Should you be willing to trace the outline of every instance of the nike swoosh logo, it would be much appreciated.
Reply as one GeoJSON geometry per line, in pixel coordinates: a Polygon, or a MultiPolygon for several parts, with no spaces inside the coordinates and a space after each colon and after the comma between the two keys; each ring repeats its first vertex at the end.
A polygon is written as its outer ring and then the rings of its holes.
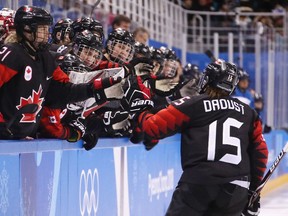
{"type": "Polygon", "coordinates": [[[53,76],[49,77],[46,77],[46,80],[50,80],[52,77],[53,76]]]}

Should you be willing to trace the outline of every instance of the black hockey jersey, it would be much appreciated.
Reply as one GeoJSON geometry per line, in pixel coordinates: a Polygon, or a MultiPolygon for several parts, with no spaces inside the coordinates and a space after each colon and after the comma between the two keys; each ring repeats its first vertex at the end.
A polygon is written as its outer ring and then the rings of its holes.
{"type": "Polygon", "coordinates": [[[265,171],[267,160],[267,147],[262,135],[262,129],[260,120],[256,112],[247,105],[234,98],[229,97],[225,97],[218,99],[209,99],[207,95],[203,94],[198,96],[191,97],[185,97],[175,101],[171,105],[155,114],[147,112],[142,113],[139,117],[139,124],[145,136],[145,139],[159,139],[176,133],[181,131],[181,162],[184,173],[179,181],[201,184],[219,184],[228,182],[239,179],[244,176],[251,176],[251,188],[255,188],[261,180],[265,171]]]}
{"type": "Polygon", "coordinates": [[[61,107],[67,103],[86,99],[94,94],[90,91],[87,85],[82,85],[77,87],[72,84],[67,82],[69,80],[66,74],[56,65],[55,61],[49,51],[45,51],[37,53],[36,60],[30,57],[22,46],[17,43],[5,45],[0,48],[0,122],[8,122],[12,117],[16,115],[15,121],[10,129],[14,135],[13,138],[23,138],[27,136],[34,136],[38,126],[42,108],[44,102],[52,106],[61,107]],[[19,114],[18,110],[29,103],[38,104],[38,110],[31,114],[26,113],[16,116],[19,114]]]}

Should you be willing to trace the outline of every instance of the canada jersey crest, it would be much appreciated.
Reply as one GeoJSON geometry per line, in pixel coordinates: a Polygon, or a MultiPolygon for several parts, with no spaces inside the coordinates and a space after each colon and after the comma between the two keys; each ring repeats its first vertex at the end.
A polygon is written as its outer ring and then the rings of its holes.
{"type": "Polygon", "coordinates": [[[34,104],[38,105],[38,109],[33,113],[23,113],[20,122],[23,123],[36,123],[36,117],[42,108],[42,104],[44,100],[44,97],[41,97],[41,95],[43,91],[42,87],[40,84],[38,91],[32,90],[32,95],[31,95],[27,98],[21,97],[20,100],[19,105],[15,106],[18,110],[28,104],[34,104]]]}
{"type": "Polygon", "coordinates": [[[24,78],[26,81],[30,81],[32,78],[32,70],[31,66],[26,66],[24,73],[24,78]]]}

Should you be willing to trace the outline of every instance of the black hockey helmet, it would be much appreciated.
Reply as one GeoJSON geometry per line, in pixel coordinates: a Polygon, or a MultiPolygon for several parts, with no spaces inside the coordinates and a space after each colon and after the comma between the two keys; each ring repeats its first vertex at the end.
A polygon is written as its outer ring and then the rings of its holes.
{"type": "Polygon", "coordinates": [[[250,76],[249,75],[243,68],[239,67],[238,66],[238,71],[239,81],[244,80],[250,80],[250,76]]]}
{"type": "Polygon", "coordinates": [[[129,44],[134,47],[135,41],[135,39],[134,39],[132,34],[128,31],[121,28],[117,28],[113,30],[108,36],[107,44],[108,43],[110,42],[108,41],[112,41],[116,40],[124,42],[128,44],[129,44]]]}
{"type": "MultiPolygon", "coordinates": [[[[49,31],[45,32],[44,38],[42,37],[38,37],[36,34],[39,25],[46,25],[49,27],[53,24],[53,19],[51,15],[45,10],[39,7],[31,6],[26,6],[28,5],[24,6],[21,6],[16,12],[14,20],[14,23],[17,35],[21,37],[23,41],[27,41],[31,46],[35,48],[35,50],[43,50],[47,49],[49,45],[48,41],[49,35],[49,31]],[[30,33],[34,35],[32,40],[27,38],[24,34],[24,32],[30,33]]],[[[28,52],[33,55],[36,53],[32,50],[28,52]]],[[[29,47],[26,48],[30,49],[29,47]]]]}
{"type": "Polygon", "coordinates": [[[164,46],[161,46],[159,49],[162,51],[164,55],[166,60],[175,60],[175,62],[178,58],[175,52],[176,51],[172,51],[174,50],[168,48],[164,46]]]}
{"type": "Polygon", "coordinates": [[[264,100],[263,97],[261,93],[255,92],[254,95],[254,102],[262,102],[263,104],[264,100]]]}
{"type": "Polygon", "coordinates": [[[139,58],[140,57],[151,58],[151,53],[149,47],[146,45],[137,41],[136,41],[134,45],[135,49],[135,51],[134,56],[139,58]]]}
{"type": "Polygon", "coordinates": [[[73,40],[74,43],[78,45],[82,44],[87,46],[92,47],[96,49],[101,50],[103,49],[103,45],[101,39],[95,35],[90,31],[89,30],[85,30],[76,35],[76,36],[73,40]]]}
{"type": "Polygon", "coordinates": [[[135,41],[132,34],[128,31],[125,30],[121,28],[117,28],[112,31],[108,36],[108,38],[106,42],[106,46],[105,48],[107,53],[108,53],[111,60],[120,64],[123,64],[131,61],[134,55],[135,49],[134,44],[135,46],[135,41]],[[121,52],[116,46],[121,47],[121,52]]]}
{"type": "Polygon", "coordinates": [[[51,26],[53,22],[53,19],[51,15],[45,10],[39,7],[24,5],[26,6],[21,6],[16,12],[14,20],[14,24],[18,35],[23,36],[23,32],[25,31],[31,33],[35,33],[37,29],[38,25],[47,25],[51,26]],[[28,28],[30,29],[23,28],[26,26],[30,27],[28,28]]]}
{"type": "Polygon", "coordinates": [[[200,94],[205,92],[206,91],[206,87],[208,86],[220,89],[225,91],[229,93],[230,95],[234,90],[235,88],[238,83],[238,72],[237,67],[235,64],[226,62],[224,60],[218,59],[218,60],[212,63],[208,64],[208,65],[204,70],[203,76],[201,78],[198,84],[198,90],[200,94]]]}
{"type": "Polygon", "coordinates": [[[165,56],[163,52],[158,48],[150,47],[151,57],[152,61],[153,59],[154,65],[154,69],[158,71],[154,71],[154,73],[155,75],[161,73],[161,72],[163,69],[165,58],[165,56]]]}
{"type": "Polygon", "coordinates": [[[165,56],[163,52],[158,48],[150,47],[151,56],[152,60],[156,61],[157,62],[162,65],[163,65],[165,58],[165,56]]]}
{"type": "Polygon", "coordinates": [[[84,63],[77,57],[75,55],[69,54],[64,55],[66,56],[60,56],[57,58],[57,62],[61,69],[66,73],[68,73],[72,71],[77,72],[84,73],[82,72],[87,72],[87,70],[84,63]]]}
{"type": "Polygon", "coordinates": [[[83,17],[74,21],[71,26],[72,30],[70,33],[70,39],[72,40],[76,35],[84,30],[88,30],[100,37],[102,42],[103,42],[104,38],[104,33],[102,24],[97,20],[89,17],[83,17]]]}
{"type": "Polygon", "coordinates": [[[199,79],[201,74],[201,72],[198,65],[189,63],[185,65],[183,69],[183,73],[184,79],[190,80],[193,79],[199,79]]]}
{"type": "Polygon", "coordinates": [[[103,46],[102,42],[99,37],[94,34],[90,31],[88,30],[84,30],[75,36],[73,40],[74,45],[73,46],[73,53],[85,63],[85,65],[91,69],[94,69],[100,62],[102,58],[102,52],[103,46]],[[85,51],[85,58],[82,54],[82,51],[85,51]]]}
{"type": "Polygon", "coordinates": [[[163,53],[164,57],[163,74],[164,76],[168,78],[172,78],[176,76],[177,74],[177,69],[179,65],[178,60],[178,58],[176,54],[173,50],[168,48],[164,46],[162,46],[159,48],[162,53],[163,53]]]}
{"type": "Polygon", "coordinates": [[[52,36],[51,34],[54,43],[58,43],[60,42],[56,35],[59,31],[61,33],[60,38],[60,40],[63,40],[65,35],[65,34],[70,33],[71,29],[71,26],[73,22],[70,18],[66,18],[64,19],[60,19],[54,26],[52,32],[52,36]]]}

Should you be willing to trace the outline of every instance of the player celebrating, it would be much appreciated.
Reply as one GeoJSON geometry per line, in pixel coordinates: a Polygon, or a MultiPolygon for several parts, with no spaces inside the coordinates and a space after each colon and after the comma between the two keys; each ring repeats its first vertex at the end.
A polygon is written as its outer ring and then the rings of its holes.
{"type": "Polygon", "coordinates": [[[109,87],[115,83],[118,83],[121,79],[113,79],[110,77],[104,80],[96,80],[88,84],[83,84],[75,85],[68,82],[68,77],[56,64],[54,59],[48,50],[48,44],[49,28],[53,22],[52,17],[46,10],[32,6],[22,6],[17,10],[14,21],[17,39],[14,44],[13,42],[1,47],[0,58],[0,105],[0,139],[17,139],[35,137],[41,116],[44,103],[48,106],[61,107],[65,104],[73,102],[85,100],[91,97],[95,97],[99,100],[107,99],[104,88],[109,87]],[[36,105],[29,110],[29,104],[36,105]]]}
{"type": "MultiPolygon", "coordinates": [[[[181,153],[183,173],[174,192],[170,205],[165,216],[185,215],[202,216],[206,215],[215,216],[234,216],[245,215],[257,215],[259,199],[248,209],[244,209],[249,199],[248,191],[254,191],[259,185],[264,174],[268,155],[267,145],[263,138],[261,122],[257,113],[246,104],[230,96],[238,82],[237,67],[233,64],[227,63],[222,60],[217,60],[206,67],[198,85],[200,95],[192,97],[185,97],[175,101],[170,105],[154,114],[147,111],[141,113],[138,118],[138,131],[143,131],[143,141],[159,139],[181,132],[181,153]]],[[[153,147],[146,144],[147,149],[153,147]]]]}

